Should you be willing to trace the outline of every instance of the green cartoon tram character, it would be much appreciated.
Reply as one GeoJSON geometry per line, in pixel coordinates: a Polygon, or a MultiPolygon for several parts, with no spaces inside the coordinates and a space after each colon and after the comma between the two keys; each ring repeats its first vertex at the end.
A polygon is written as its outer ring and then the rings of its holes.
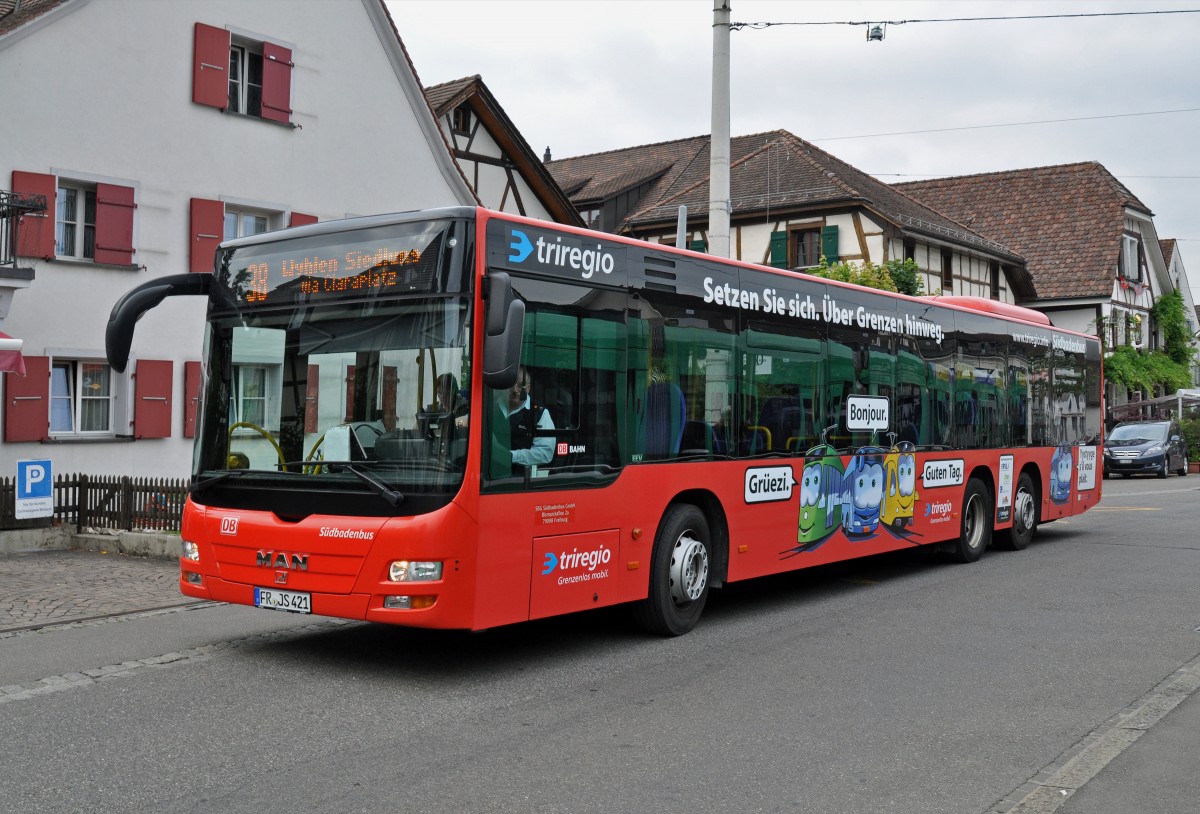
{"type": "Polygon", "coordinates": [[[798,551],[808,551],[818,547],[840,528],[842,522],[844,469],[840,458],[834,448],[825,441],[825,436],[833,427],[822,432],[822,443],[807,451],[800,483],[800,505],[798,525],[798,551]]]}
{"type": "Polygon", "coordinates": [[[881,521],[896,531],[901,531],[913,524],[915,503],[919,496],[916,489],[915,468],[915,445],[907,440],[893,445],[885,460],[884,466],[885,476],[885,488],[883,505],[881,511],[881,521]]]}

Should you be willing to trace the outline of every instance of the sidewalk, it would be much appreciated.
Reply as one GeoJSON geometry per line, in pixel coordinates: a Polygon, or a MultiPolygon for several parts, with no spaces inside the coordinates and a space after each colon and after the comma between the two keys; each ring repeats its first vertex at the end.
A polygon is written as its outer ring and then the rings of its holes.
{"type": "Polygon", "coordinates": [[[176,559],[145,558],[78,550],[47,550],[25,553],[0,554],[0,633],[102,617],[190,604],[200,601],[180,595],[177,584],[179,569],[176,559]]]}

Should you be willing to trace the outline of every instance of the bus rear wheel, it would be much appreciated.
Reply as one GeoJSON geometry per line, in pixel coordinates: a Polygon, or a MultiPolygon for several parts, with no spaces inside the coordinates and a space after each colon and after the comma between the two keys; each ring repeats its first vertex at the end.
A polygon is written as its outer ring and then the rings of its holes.
{"type": "Polygon", "coordinates": [[[1037,496],[1032,479],[1027,473],[1022,473],[1019,478],[1013,505],[1013,524],[1011,528],[998,533],[997,543],[1000,547],[1010,550],[1021,550],[1027,547],[1031,541],[1037,526],[1038,518],[1037,496]]]}
{"type": "Polygon", "coordinates": [[[953,544],[951,555],[954,560],[961,563],[970,563],[978,560],[991,542],[993,524],[990,491],[979,478],[971,478],[968,482],[964,493],[961,514],[960,536],[953,544]]]}
{"type": "Polygon", "coordinates": [[[668,509],[660,525],[652,554],[648,597],[635,607],[634,616],[639,626],[651,633],[674,636],[685,634],[696,625],[708,597],[710,565],[713,559],[711,537],[707,519],[701,510],[692,504],[676,504],[668,509]]]}

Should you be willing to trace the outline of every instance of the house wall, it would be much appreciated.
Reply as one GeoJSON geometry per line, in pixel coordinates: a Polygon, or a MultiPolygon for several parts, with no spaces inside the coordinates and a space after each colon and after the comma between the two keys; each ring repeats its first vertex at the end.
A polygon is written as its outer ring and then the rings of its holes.
{"type": "MultiPolygon", "coordinates": [[[[197,197],[255,209],[269,216],[271,229],[286,226],[292,211],[330,218],[473,202],[468,189],[454,168],[414,77],[376,0],[330,0],[304,4],[302,14],[291,0],[180,0],[163,2],[74,0],[0,41],[0,187],[8,188],[14,169],[92,182],[109,180],[134,189],[133,266],[107,266],[87,261],[21,259],[35,268],[35,283],[16,294],[4,330],[24,340],[23,355],[103,361],[105,327],[111,306],[122,293],[155,276],[188,272],[191,244],[189,201],[197,197]],[[291,127],[192,102],[193,34],[197,21],[292,49],[291,127]]],[[[56,471],[139,476],[184,476],[191,470],[191,440],[184,438],[184,362],[200,358],[205,303],[198,298],[174,298],[147,313],[137,326],[128,372],[114,378],[117,436],[129,434],[133,380],[139,358],[173,361],[170,437],[132,441],[108,437],[0,444],[0,475],[7,474],[16,458],[52,458],[56,471]]]]}
{"type": "MultiPolygon", "coordinates": [[[[878,264],[905,256],[904,240],[886,237],[884,226],[863,212],[853,211],[820,216],[809,215],[775,219],[769,222],[732,224],[731,254],[737,259],[749,262],[768,264],[770,259],[770,243],[772,233],[800,227],[838,226],[838,258],[830,258],[852,263],[869,261],[878,264]]],[[[943,293],[991,298],[991,275],[989,259],[970,254],[960,247],[951,247],[955,280],[953,290],[943,293]]],[[[944,244],[916,242],[913,259],[921,270],[925,294],[939,293],[942,288],[941,255],[944,244]]],[[[1015,303],[1015,298],[1003,273],[1000,277],[1000,301],[1015,303]]],[[[675,245],[675,232],[672,228],[669,233],[642,235],[651,241],[675,245]]],[[[687,243],[707,238],[704,230],[690,230],[687,243]]]]}
{"type": "MultiPolygon", "coordinates": [[[[467,156],[459,155],[457,160],[483,205],[491,209],[547,220],[554,219],[547,208],[520,173],[488,161],[474,160],[467,156]]],[[[475,115],[471,116],[471,131],[467,133],[455,132],[451,126],[452,112],[438,119],[440,127],[455,149],[500,161],[507,161],[509,157],[490,132],[475,115]]]]}

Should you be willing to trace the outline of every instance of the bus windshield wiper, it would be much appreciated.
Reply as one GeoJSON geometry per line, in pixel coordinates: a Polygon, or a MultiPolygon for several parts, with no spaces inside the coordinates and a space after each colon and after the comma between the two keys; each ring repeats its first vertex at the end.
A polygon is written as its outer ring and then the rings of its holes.
{"type": "Polygon", "coordinates": [[[393,489],[373,475],[360,467],[365,464],[370,466],[370,462],[321,460],[291,461],[279,465],[283,467],[298,466],[311,467],[319,467],[324,466],[349,472],[371,487],[375,492],[386,500],[391,506],[397,506],[404,500],[405,494],[393,489]]]}
{"type": "Polygon", "coordinates": [[[249,470],[228,470],[213,476],[193,482],[190,488],[191,493],[197,495],[201,494],[214,485],[234,475],[239,475],[244,471],[249,470]]]}

